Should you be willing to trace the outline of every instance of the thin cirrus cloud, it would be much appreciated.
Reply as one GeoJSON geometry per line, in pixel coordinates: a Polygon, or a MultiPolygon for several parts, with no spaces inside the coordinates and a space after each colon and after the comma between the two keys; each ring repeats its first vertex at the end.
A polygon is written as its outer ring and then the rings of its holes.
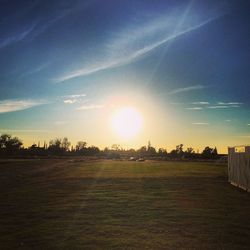
{"type": "Polygon", "coordinates": [[[217,102],[216,104],[212,105],[208,102],[193,102],[192,105],[203,105],[200,107],[201,106],[189,107],[185,108],[189,110],[193,110],[210,109],[227,109],[236,108],[240,108],[243,103],[239,102],[217,102]]]}
{"type": "Polygon", "coordinates": [[[229,106],[223,105],[219,106],[209,106],[208,109],[224,109],[229,108],[229,106]]]}
{"type": "Polygon", "coordinates": [[[224,109],[235,108],[239,108],[242,106],[238,105],[215,105],[213,106],[209,106],[206,108],[211,109],[224,109]]]}
{"type": "Polygon", "coordinates": [[[35,24],[33,24],[26,27],[22,28],[18,30],[13,31],[10,33],[3,35],[5,36],[0,39],[0,49],[14,43],[19,42],[26,38],[34,29],[35,28],[35,24]]]}
{"type": "Polygon", "coordinates": [[[196,105],[209,105],[211,103],[202,101],[200,102],[194,102],[191,104],[196,105]]]}
{"type": "Polygon", "coordinates": [[[219,102],[216,104],[221,105],[241,105],[244,103],[238,102],[219,102]]]}
{"type": "Polygon", "coordinates": [[[63,102],[66,104],[72,104],[80,102],[83,102],[83,99],[84,101],[84,102],[88,101],[89,100],[85,100],[84,99],[87,96],[85,95],[87,94],[72,94],[74,95],[70,95],[62,96],[63,100],[64,98],[63,102]]]}
{"type": "Polygon", "coordinates": [[[38,73],[49,67],[51,63],[49,62],[45,63],[44,63],[34,68],[33,69],[26,72],[20,75],[20,77],[24,77],[38,73]]]}
{"type": "Polygon", "coordinates": [[[63,101],[65,104],[73,104],[77,102],[77,100],[75,99],[67,99],[63,101]]]}
{"type": "Polygon", "coordinates": [[[20,13],[14,14],[3,21],[0,25],[0,29],[4,30],[2,33],[0,40],[0,49],[13,44],[20,42],[24,40],[32,40],[38,36],[43,33],[57,22],[62,19],[77,11],[82,10],[88,7],[93,1],[77,2],[73,4],[69,5],[64,8],[53,8],[53,4],[51,9],[46,9],[46,15],[42,14],[36,17],[31,21],[25,17],[32,13],[36,8],[39,9],[39,1],[31,5],[26,8],[26,10],[21,10],[20,13]],[[5,27],[8,27],[8,29],[4,31],[5,27]]]}
{"type": "Polygon", "coordinates": [[[195,125],[209,125],[209,123],[201,122],[196,122],[191,124],[195,125]]]}
{"type": "Polygon", "coordinates": [[[96,109],[100,109],[104,107],[104,105],[88,104],[90,105],[84,105],[76,109],[79,110],[89,110],[96,109]]]}
{"type": "Polygon", "coordinates": [[[202,107],[189,107],[185,109],[192,110],[202,110],[204,108],[202,107]]]}
{"type": "Polygon", "coordinates": [[[167,93],[169,94],[170,94],[170,95],[179,93],[183,92],[187,92],[195,90],[200,90],[205,88],[208,86],[200,85],[192,85],[194,86],[183,87],[185,88],[180,88],[173,90],[167,93]]]}
{"type": "Polygon", "coordinates": [[[215,9],[212,11],[203,12],[203,15],[198,15],[196,12],[189,10],[187,14],[183,17],[183,13],[186,13],[185,9],[180,10],[176,10],[159,17],[154,18],[153,21],[130,25],[128,28],[124,29],[119,33],[111,36],[110,41],[105,44],[104,49],[104,55],[99,55],[97,60],[89,58],[82,67],[77,70],[65,73],[65,74],[54,79],[55,82],[62,82],[76,77],[89,75],[101,71],[114,68],[134,62],[155,49],[176,38],[190,32],[200,28],[219,18],[225,14],[225,11],[220,9],[215,9]],[[185,17],[185,23],[183,20],[185,17]]]}
{"type": "Polygon", "coordinates": [[[23,100],[15,100],[11,99],[9,100],[4,100],[0,101],[0,114],[3,113],[7,113],[12,112],[19,111],[31,108],[37,106],[49,103],[43,100],[29,100],[31,99],[23,100]]]}

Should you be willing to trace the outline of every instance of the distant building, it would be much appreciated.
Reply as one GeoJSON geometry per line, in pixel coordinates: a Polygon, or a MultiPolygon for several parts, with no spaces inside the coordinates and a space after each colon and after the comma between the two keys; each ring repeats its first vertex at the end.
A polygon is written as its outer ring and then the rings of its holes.
{"type": "Polygon", "coordinates": [[[234,147],[229,147],[228,150],[228,179],[230,183],[247,191],[250,192],[250,146],[238,146],[234,147]]]}

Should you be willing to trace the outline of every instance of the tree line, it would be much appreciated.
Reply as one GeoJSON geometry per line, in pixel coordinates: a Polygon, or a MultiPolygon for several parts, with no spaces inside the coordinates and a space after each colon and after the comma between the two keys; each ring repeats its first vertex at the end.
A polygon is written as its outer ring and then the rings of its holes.
{"type": "Polygon", "coordinates": [[[219,156],[216,147],[212,148],[208,146],[200,153],[196,153],[192,147],[188,147],[184,151],[184,145],[182,144],[177,145],[175,149],[174,149],[169,152],[164,148],[160,148],[157,150],[153,147],[149,141],[147,146],[143,146],[138,149],[126,149],[122,148],[119,144],[113,144],[110,148],[106,147],[102,150],[95,146],[88,146],[87,142],[83,141],[78,141],[74,147],[67,137],[61,138],[57,138],[50,140],[48,144],[45,141],[41,146],[40,143],[31,145],[30,147],[24,147],[22,141],[18,137],[14,137],[8,134],[2,134],[0,137],[0,157],[32,157],[36,156],[41,157],[70,156],[92,156],[103,157],[112,159],[127,158],[135,159],[140,158],[144,158],[175,159],[217,159],[219,156]]]}

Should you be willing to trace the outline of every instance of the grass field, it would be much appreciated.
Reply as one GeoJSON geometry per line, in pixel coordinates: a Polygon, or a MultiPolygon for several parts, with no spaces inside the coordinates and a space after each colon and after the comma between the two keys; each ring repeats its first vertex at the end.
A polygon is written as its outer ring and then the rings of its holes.
{"type": "Polygon", "coordinates": [[[115,161],[74,161],[66,160],[0,160],[0,249],[250,249],[250,194],[234,187],[227,183],[227,166],[213,163],[165,162],[137,162],[115,161]]]}

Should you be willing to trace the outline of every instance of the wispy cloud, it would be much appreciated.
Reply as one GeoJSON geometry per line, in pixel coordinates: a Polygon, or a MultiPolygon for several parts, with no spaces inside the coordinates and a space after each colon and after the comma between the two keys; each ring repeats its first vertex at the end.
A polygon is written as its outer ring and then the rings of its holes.
{"type": "Polygon", "coordinates": [[[209,109],[225,109],[230,107],[228,106],[222,105],[220,106],[212,106],[206,107],[209,109]]]}
{"type": "Polygon", "coordinates": [[[73,95],[68,95],[62,96],[65,98],[75,98],[86,97],[86,94],[71,94],[73,95]]]}
{"type": "Polygon", "coordinates": [[[227,122],[231,122],[231,120],[227,119],[229,120],[224,120],[227,122]]]}
{"type": "Polygon", "coordinates": [[[209,109],[227,109],[236,108],[240,108],[243,103],[241,102],[217,102],[214,104],[213,104],[209,102],[193,102],[192,105],[202,105],[202,107],[192,107],[192,106],[185,109],[193,110],[204,109],[204,110],[209,109]]]}
{"type": "Polygon", "coordinates": [[[93,104],[89,105],[84,105],[76,109],[79,110],[87,110],[96,109],[100,109],[104,107],[104,105],[98,105],[93,104]]]}
{"type": "Polygon", "coordinates": [[[23,40],[24,39],[34,30],[35,26],[36,25],[30,25],[30,26],[23,28],[19,30],[18,30],[6,35],[0,39],[0,49],[9,45],[23,40]]]}
{"type": "Polygon", "coordinates": [[[238,102],[219,102],[216,104],[221,105],[241,105],[244,103],[238,102]]]}
{"type": "Polygon", "coordinates": [[[239,105],[217,105],[213,106],[210,106],[206,108],[213,109],[223,109],[234,108],[238,108],[241,106],[239,105]]]}
{"type": "Polygon", "coordinates": [[[196,105],[209,105],[211,103],[207,102],[194,102],[191,104],[196,105]]]}
{"type": "Polygon", "coordinates": [[[185,9],[177,10],[159,17],[159,16],[150,21],[147,21],[143,23],[137,23],[128,27],[119,33],[111,36],[110,41],[105,44],[104,55],[99,55],[97,60],[89,58],[82,67],[74,71],[69,72],[55,79],[55,82],[62,82],[76,77],[89,75],[101,71],[121,66],[136,61],[153,50],[178,37],[198,29],[219,18],[226,13],[220,9],[204,12],[203,15],[198,15],[198,13],[190,10],[189,14],[185,15],[185,22],[180,22],[183,18],[183,13],[186,13],[185,9]]]}
{"type": "Polygon", "coordinates": [[[45,63],[44,63],[24,73],[20,75],[20,77],[24,77],[35,74],[36,73],[40,72],[50,66],[51,63],[49,62],[45,63]]]}
{"type": "Polygon", "coordinates": [[[183,87],[185,88],[180,88],[173,90],[167,93],[169,94],[170,94],[170,95],[179,93],[184,92],[188,92],[190,91],[203,89],[207,87],[208,86],[200,85],[192,85],[194,86],[183,87]]]}
{"type": "Polygon", "coordinates": [[[189,107],[185,109],[192,110],[202,110],[204,108],[200,107],[189,107]]]}
{"type": "Polygon", "coordinates": [[[63,101],[65,104],[72,104],[77,102],[77,100],[75,99],[67,99],[63,101]]]}
{"type": "Polygon", "coordinates": [[[65,100],[62,101],[66,104],[72,104],[80,102],[83,102],[84,99],[84,102],[89,101],[85,99],[86,95],[87,94],[72,94],[74,95],[69,95],[63,96],[61,97],[65,100]]]}
{"type": "Polygon", "coordinates": [[[249,124],[246,125],[249,126],[250,126],[250,122],[249,124]]]}
{"type": "Polygon", "coordinates": [[[57,22],[62,19],[77,11],[81,10],[87,7],[92,1],[76,2],[69,5],[65,5],[65,7],[58,8],[54,8],[53,3],[50,9],[43,10],[40,5],[38,1],[34,3],[29,6],[25,8],[27,10],[23,10],[16,14],[16,13],[11,16],[7,18],[2,22],[0,24],[0,29],[3,31],[1,35],[0,42],[0,49],[15,43],[20,42],[24,40],[31,40],[35,38],[39,35],[43,33],[50,27],[57,22]],[[35,8],[39,9],[40,14],[31,20],[26,20],[27,13],[34,12],[35,8]],[[43,11],[47,11],[45,16],[43,11]],[[5,27],[9,27],[7,31],[5,27]]]}
{"type": "Polygon", "coordinates": [[[209,123],[201,122],[196,122],[191,124],[195,125],[209,125],[209,123]]]}
{"type": "Polygon", "coordinates": [[[17,100],[11,99],[9,100],[4,100],[0,101],[0,113],[5,113],[18,111],[27,109],[40,105],[42,105],[47,103],[49,103],[43,100],[29,100],[31,99],[23,100],[17,100]]]}

